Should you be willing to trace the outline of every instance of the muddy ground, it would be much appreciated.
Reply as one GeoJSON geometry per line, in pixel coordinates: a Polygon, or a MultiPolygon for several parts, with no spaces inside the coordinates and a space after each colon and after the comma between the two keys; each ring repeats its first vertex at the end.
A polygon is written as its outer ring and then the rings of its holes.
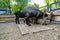
{"type": "Polygon", "coordinates": [[[50,25],[56,26],[54,29],[42,31],[34,33],[26,34],[27,35],[22,35],[19,29],[15,23],[13,22],[9,22],[11,23],[0,23],[0,40],[60,40],[60,24],[56,24],[44,25],[50,27],[52,26],[50,25]]]}

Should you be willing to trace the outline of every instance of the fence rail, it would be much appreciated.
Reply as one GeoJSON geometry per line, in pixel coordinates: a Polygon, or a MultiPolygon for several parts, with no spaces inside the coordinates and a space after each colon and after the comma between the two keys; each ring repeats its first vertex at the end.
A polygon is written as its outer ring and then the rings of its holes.
{"type": "MultiPolygon", "coordinates": [[[[50,11],[54,10],[52,7],[54,4],[60,3],[60,1],[56,2],[55,2],[51,4],[50,5],[50,11]]],[[[58,10],[60,8],[59,6],[58,10]]],[[[55,8],[56,11],[57,8],[55,8]]]]}
{"type": "Polygon", "coordinates": [[[12,14],[0,14],[0,17],[16,17],[12,14]]]}
{"type": "Polygon", "coordinates": [[[15,15],[11,14],[0,14],[0,20],[14,20],[15,19],[15,15]]]}

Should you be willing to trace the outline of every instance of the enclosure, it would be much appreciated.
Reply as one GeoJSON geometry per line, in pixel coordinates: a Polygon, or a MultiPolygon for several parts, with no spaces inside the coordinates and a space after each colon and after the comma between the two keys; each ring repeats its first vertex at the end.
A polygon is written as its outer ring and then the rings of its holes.
{"type": "MultiPolygon", "coordinates": [[[[60,40],[60,0],[0,0],[0,40],[60,40]],[[23,8],[27,6],[31,6],[37,8],[43,12],[48,14],[50,14],[46,17],[43,16],[43,19],[40,19],[38,21],[40,24],[35,24],[33,23],[35,19],[34,20],[31,19],[31,26],[26,25],[23,21],[24,20],[24,18],[19,18],[19,21],[21,22],[20,24],[15,24],[15,15],[14,15],[14,12],[19,11],[19,10],[22,10],[23,8]],[[52,19],[52,22],[50,22],[51,20],[50,19],[52,19]],[[45,24],[44,24],[45,23],[45,24]],[[44,24],[44,25],[43,24],[44,24]]],[[[32,18],[34,18],[33,16],[32,18]]]]}

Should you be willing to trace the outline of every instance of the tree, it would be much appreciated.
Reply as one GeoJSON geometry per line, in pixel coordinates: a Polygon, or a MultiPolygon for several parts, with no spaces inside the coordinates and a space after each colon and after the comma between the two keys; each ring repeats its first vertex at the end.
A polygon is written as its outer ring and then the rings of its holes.
{"type": "Polygon", "coordinates": [[[11,10],[13,14],[14,11],[21,10],[26,6],[27,6],[28,2],[28,1],[29,0],[12,0],[14,1],[18,4],[12,5],[11,6],[11,10]]]}
{"type": "Polygon", "coordinates": [[[0,0],[0,8],[10,8],[10,0],[0,0]]]}
{"type": "MultiPolygon", "coordinates": [[[[56,9],[58,6],[58,4],[55,4],[56,9]]],[[[57,0],[54,0],[54,2],[57,2],[57,0]]]]}
{"type": "Polygon", "coordinates": [[[16,0],[16,1],[20,7],[20,10],[24,8],[26,5],[27,7],[28,1],[29,0],[16,0]]]}
{"type": "MultiPolygon", "coordinates": [[[[49,9],[51,3],[57,2],[57,0],[45,0],[45,4],[47,5],[47,9],[49,9]]],[[[58,5],[57,4],[53,4],[52,7],[53,8],[57,8],[58,5]]]]}

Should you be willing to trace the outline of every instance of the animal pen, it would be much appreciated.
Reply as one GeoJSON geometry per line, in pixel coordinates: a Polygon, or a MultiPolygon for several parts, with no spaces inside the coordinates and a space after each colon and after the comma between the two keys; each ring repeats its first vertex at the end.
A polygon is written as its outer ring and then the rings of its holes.
{"type": "MultiPolygon", "coordinates": [[[[53,6],[59,4],[60,2],[60,1],[56,2],[55,2],[51,4],[50,3],[50,7],[49,10],[51,15],[51,12],[53,16],[52,18],[50,14],[50,18],[51,17],[53,22],[60,22],[60,7],[59,9],[60,6],[56,8],[53,8],[53,6]]],[[[15,19],[14,16],[15,18],[14,14],[0,14],[0,20],[14,20],[15,19]]],[[[42,24],[46,21],[48,17],[44,19],[41,24],[42,24]]],[[[43,8],[48,6],[42,6],[44,7],[40,7],[43,8]]],[[[10,9],[6,10],[8,11],[10,9]]],[[[7,12],[7,13],[8,13],[9,12],[7,12]]]]}

